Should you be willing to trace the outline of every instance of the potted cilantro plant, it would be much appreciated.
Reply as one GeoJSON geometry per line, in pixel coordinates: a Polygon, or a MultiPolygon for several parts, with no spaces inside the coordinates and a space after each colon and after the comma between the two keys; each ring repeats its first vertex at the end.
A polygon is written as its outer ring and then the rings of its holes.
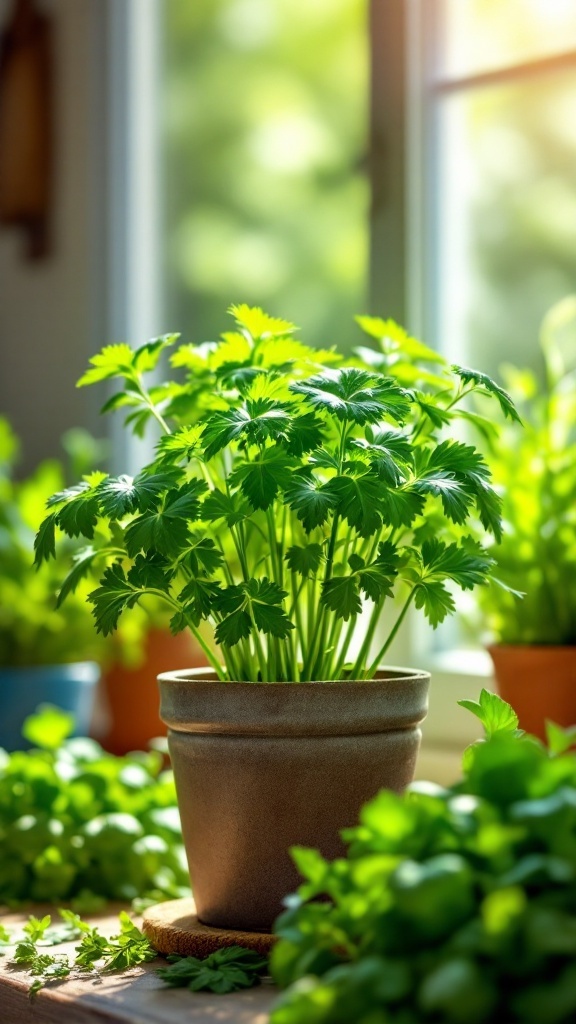
{"type": "Polygon", "coordinates": [[[334,351],[311,350],[294,337],[295,326],[243,305],[231,308],[237,326],[217,342],[177,347],[171,361],[183,377],[149,386],[147,377],[176,336],[162,337],[134,351],[125,345],[108,346],[95,356],[80,385],[118,378],[123,384],[104,409],[126,409],[128,424],[140,433],[152,419],[162,431],[152,462],[135,477],[94,474],[53,497],[35,543],[39,562],[54,556],[57,532],[84,536],[89,544],[62,586],[71,592],[89,567],[102,566],[101,584],[91,595],[98,632],[113,632],[123,611],[152,596],[172,608],[172,631],[192,630],[212,669],[160,675],[161,715],[167,726],[195,895],[200,919],[212,925],[258,929],[269,927],[295,875],[286,849],[295,842],[317,844],[327,855],[339,852],[338,828],[354,821],[360,803],[383,786],[400,791],[411,780],[427,703],[428,673],[380,667],[411,605],[422,609],[434,627],[456,608],[450,586],[470,589],[486,580],[493,560],[467,533],[467,521],[476,517],[499,539],[501,506],[480,452],[444,434],[453,419],[470,416],[464,401],[473,390],[495,397],[506,417],[517,417],[509,397],[486,376],[445,362],[393,323],[363,316],[358,322],[374,343],[346,361],[334,351]],[[378,632],[383,610],[397,596],[396,622],[385,637],[378,632]],[[358,629],[362,641],[353,656],[353,637],[358,629]],[[215,647],[204,634],[206,624],[212,629],[215,647]]]}
{"type": "Polygon", "coordinates": [[[504,517],[507,527],[503,543],[490,551],[497,564],[497,574],[513,591],[492,584],[477,598],[492,640],[490,648],[500,692],[516,708],[523,728],[544,738],[547,717],[567,727],[576,722],[576,462],[573,455],[576,438],[576,297],[568,297],[549,311],[541,329],[541,347],[545,372],[543,384],[531,370],[504,366],[502,371],[520,410],[524,424],[522,431],[514,423],[491,438],[490,466],[503,498],[504,517]]]}

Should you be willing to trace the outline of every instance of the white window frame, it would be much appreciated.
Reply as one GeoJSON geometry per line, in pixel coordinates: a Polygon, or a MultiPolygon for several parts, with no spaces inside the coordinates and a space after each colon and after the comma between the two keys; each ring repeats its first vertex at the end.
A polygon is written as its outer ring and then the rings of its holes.
{"type": "MultiPolygon", "coordinates": [[[[97,205],[103,214],[99,228],[101,313],[97,327],[100,338],[99,345],[120,341],[135,347],[163,333],[162,275],[158,266],[158,255],[161,250],[162,217],[160,160],[159,100],[162,0],[98,0],[98,49],[103,71],[99,92],[101,135],[99,140],[101,191],[97,205]]],[[[135,471],[148,456],[150,443],[133,438],[116,417],[111,428],[113,449],[112,472],[135,471]]]]}

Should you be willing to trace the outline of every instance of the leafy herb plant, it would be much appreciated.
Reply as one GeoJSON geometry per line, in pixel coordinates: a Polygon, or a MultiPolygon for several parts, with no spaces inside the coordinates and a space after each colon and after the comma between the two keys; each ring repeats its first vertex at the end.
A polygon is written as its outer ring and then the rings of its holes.
{"type": "Polygon", "coordinates": [[[422,609],[434,627],[455,609],[451,586],[471,589],[486,580],[493,560],[469,534],[468,524],[476,518],[499,540],[501,532],[500,502],[491,485],[488,466],[473,446],[445,435],[455,420],[481,421],[465,404],[472,391],[491,396],[510,420],[518,418],[509,396],[485,375],[462,367],[449,367],[442,358],[392,322],[366,317],[357,320],[375,347],[361,347],[346,365],[336,352],[311,349],[294,338],[295,326],[247,306],[231,307],[236,327],[214,343],[180,345],[171,356],[172,366],[185,377],[162,384],[147,383],[164,351],[175,344],[177,336],[165,336],[134,351],[125,345],[108,346],[95,356],[80,386],[113,379],[122,383],[103,408],[127,410],[127,424],[140,434],[151,420],[162,430],[153,461],[134,477],[90,474],[77,485],[55,494],[35,542],[38,565],[55,555],[57,532],[89,541],[62,585],[60,600],[73,591],[93,565],[105,566],[99,587],[91,593],[97,628],[104,635],[114,630],[123,611],[148,598],[162,599],[172,610],[172,631],[191,629],[221,679],[275,681],[372,677],[412,603],[422,609]],[[396,594],[402,600],[395,624],[374,657],[370,652],[385,603],[396,594]],[[366,603],[371,608],[361,649],[352,664],[349,654],[353,632],[366,603]],[[204,638],[203,622],[211,625],[218,652],[204,638]]]}
{"type": "Polygon", "coordinates": [[[576,755],[571,751],[575,732],[550,726],[549,749],[518,730],[515,712],[496,695],[483,692],[479,702],[464,702],[485,724],[487,738],[465,751],[463,781],[447,790],[429,783],[415,783],[404,797],[383,791],[361,810],[359,826],[344,832],[348,857],[329,863],[316,851],[297,847],[292,854],[305,881],[276,926],[280,939],[272,954],[272,974],[282,987],[289,986],[271,1016],[272,1024],[340,1024],[351,1019],[358,1024],[493,1024],[571,1024],[576,1018],[576,755]]]}
{"type": "Polygon", "coordinates": [[[506,644],[541,644],[576,645],[576,461],[573,454],[576,441],[576,389],[574,376],[576,368],[576,297],[572,296],[553,307],[546,316],[541,330],[541,344],[545,373],[543,385],[531,370],[505,366],[502,371],[522,414],[524,430],[513,424],[491,437],[489,461],[497,485],[502,494],[506,531],[502,544],[492,550],[499,577],[522,595],[520,600],[512,591],[493,585],[485,589],[478,601],[486,624],[497,641],[506,644]]]}
{"type": "Polygon", "coordinates": [[[0,903],[12,904],[25,900],[48,901],[73,901],[77,909],[88,910],[108,899],[131,899],[147,897],[153,900],[189,895],[189,884],[172,772],[162,771],[162,758],[157,752],[135,753],[123,758],[107,755],[97,743],[85,738],[66,740],[74,725],[71,717],[56,709],[45,708],[44,712],[27,720],[24,734],[38,749],[10,754],[0,749],[0,903]]]}

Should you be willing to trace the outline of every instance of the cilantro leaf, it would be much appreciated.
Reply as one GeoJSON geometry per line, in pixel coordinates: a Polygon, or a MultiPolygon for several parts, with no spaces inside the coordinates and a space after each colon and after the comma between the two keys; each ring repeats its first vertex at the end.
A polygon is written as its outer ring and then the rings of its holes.
{"type": "Polygon", "coordinates": [[[97,354],[89,360],[90,367],[78,381],[77,386],[81,387],[93,384],[100,381],[118,376],[128,376],[132,373],[134,352],[126,343],[107,345],[97,354]]]}
{"type": "Polygon", "coordinates": [[[65,578],[59,591],[57,599],[56,606],[60,607],[65,599],[70,593],[74,593],[82,579],[88,574],[95,560],[99,556],[99,551],[90,544],[75,553],[73,557],[73,567],[65,578]]]}
{"type": "Polygon", "coordinates": [[[415,590],[414,598],[416,608],[422,609],[433,627],[436,628],[447,616],[455,611],[455,604],[452,596],[441,581],[428,580],[419,582],[415,590]]]}
{"type": "Polygon", "coordinates": [[[199,451],[201,446],[200,441],[202,430],[201,424],[192,426],[187,426],[172,434],[163,435],[158,442],[156,448],[161,464],[175,463],[183,460],[189,461],[199,451]]]}
{"type": "Polygon", "coordinates": [[[283,639],[287,637],[294,626],[281,606],[284,599],[288,595],[276,583],[265,577],[260,580],[251,579],[242,586],[246,597],[246,603],[250,606],[257,628],[264,633],[283,639]]]}
{"type": "Polygon", "coordinates": [[[235,645],[245,638],[249,636],[252,630],[252,624],[249,613],[241,607],[228,615],[217,624],[215,631],[215,639],[217,644],[224,645],[231,647],[235,645]]]}
{"type": "Polygon", "coordinates": [[[57,518],[55,513],[50,513],[42,522],[37,532],[34,542],[35,557],[34,562],[35,566],[40,566],[44,560],[48,561],[52,557],[56,557],[55,538],[55,530],[57,518]]]}
{"type": "Polygon", "coordinates": [[[109,478],[102,483],[99,488],[100,510],[111,519],[118,519],[137,510],[139,506],[138,487],[134,485],[133,477],[126,475],[122,475],[117,478],[109,478]]]}
{"type": "Polygon", "coordinates": [[[280,447],[271,447],[263,450],[254,458],[249,461],[237,463],[230,477],[230,484],[235,487],[239,485],[243,494],[249,502],[253,509],[267,509],[273,502],[279,490],[289,488],[292,478],[291,468],[294,464],[294,460],[280,447]]]}
{"type": "Polygon", "coordinates": [[[138,554],[127,574],[127,580],[132,586],[142,589],[156,589],[168,592],[172,573],[166,560],[157,554],[138,554]]]}
{"type": "Polygon", "coordinates": [[[57,524],[69,537],[76,537],[82,535],[91,540],[94,535],[94,528],[97,522],[99,509],[96,489],[85,479],[79,483],[53,495],[47,502],[48,508],[59,507],[54,517],[57,524]]]}
{"type": "Polygon", "coordinates": [[[445,514],[456,524],[460,524],[466,521],[473,498],[466,490],[462,482],[447,474],[435,473],[430,473],[412,482],[413,491],[424,494],[429,494],[440,497],[445,514]]]}
{"type": "Polygon", "coordinates": [[[89,595],[89,599],[94,605],[94,614],[96,621],[96,629],[105,636],[111,633],[116,629],[120,615],[124,610],[134,607],[141,593],[127,581],[122,565],[116,563],[106,569],[100,582],[100,586],[89,595]]]}
{"type": "Polygon", "coordinates": [[[205,426],[201,438],[205,445],[204,457],[208,462],[220,451],[234,441],[238,442],[244,439],[250,444],[263,444],[268,440],[286,439],[291,419],[289,409],[282,407],[279,403],[264,399],[248,400],[239,408],[213,412],[205,426]]]}
{"type": "Polygon", "coordinates": [[[418,516],[422,514],[426,499],[408,486],[396,489],[384,488],[381,497],[384,523],[395,528],[403,526],[410,527],[418,516]]]}
{"type": "Polygon", "coordinates": [[[195,578],[201,573],[213,574],[222,564],[223,556],[222,552],[216,545],[213,539],[207,536],[200,534],[190,534],[191,545],[186,554],[186,563],[195,578]]]}
{"type": "Polygon", "coordinates": [[[133,483],[138,498],[138,508],[140,512],[145,512],[153,508],[157,508],[162,494],[176,487],[183,478],[182,470],[175,467],[167,467],[157,472],[148,472],[144,470],[135,477],[133,483]]]}
{"type": "Polygon", "coordinates": [[[253,620],[258,630],[283,639],[288,635],[293,625],[281,606],[286,594],[277,584],[265,577],[260,580],[252,579],[240,585],[230,586],[220,591],[215,600],[215,605],[217,609],[227,614],[218,625],[215,633],[217,642],[232,646],[251,632],[253,620]]]}
{"type": "Polygon", "coordinates": [[[411,445],[407,437],[400,432],[390,431],[381,431],[374,435],[370,432],[370,438],[358,438],[352,439],[351,444],[367,455],[372,469],[379,477],[392,487],[396,487],[405,481],[407,468],[413,461],[411,445]]]}
{"type": "Polygon", "coordinates": [[[324,490],[333,498],[336,510],[362,537],[367,537],[377,532],[382,523],[382,500],[383,488],[379,480],[368,474],[356,477],[342,476],[335,477],[326,484],[324,490]]]}
{"type": "Polygon", "coordinates": [[[320,544],[312,543],[305,546],[292,545],[285,554],[285,559],[291,571],[305,577],[316,575],[318,571],[322,557],[323,549],[320,544]]]}
{"type": "Polygon", "coordinates": [[[199,625],[200,621],[208,618],[215,604],[216,600],[221,595],[221,589],[219,583],[197,578],[188,582],[178,596],[178,601],[183,604],[184,620],[183,629],[187,624],[186,617],[190,618],[195,625],[199,625]]]}
{"type": "Polygon", "coordinates": [[[333,576],[322,584],[321,604],[329,608],[345,621],[360,613],[362,609],[362,604],[359,596],[357,575],[353,574],[345,576],[333,576]]]}
{"type": "Polygon", "coordinates": [[[355,566],[358,577],[359,586],[368,599],[376,603],[384,597],[392,596],[393,592],[394,579],[397,574],[397,569],[388,563],[377,560],[366,566],[355,566]]]}
{"type": "Polygon", "coordinates": [[[388,415],[398,421],[404,420],[410,411],[409,395],[390,378],[383,378],[352,366],[339,369],[330,369],[305,381],[290,384],[290,389],[293,393],[302,395],[315,408],[335,415],[338,419],[351,421],[361,425],[367,423],[380,421],[388,415]]]}
{"type": "Polygon", "coordinates": [[[230,305],[228,312],[235,318],[238,324],[247,330],[254,340],[258,340],[264,337],[280,337],[291,334],[297,329],[295,325],[285,320],[270,316],[258,307],[250,307],[246,304],[230,305]]]}
{"type": "Polygon", "coordinates": [[[285,500],[289,507],[295,511],[306,532],[310,532],[315,528],[324,524],[336,505],[336,497],[318,480],[303,473],[294,473],[290,484],[285,490],[285,500]]]}
{"type": "Polygon", "coordinates": [[[299,456],[317,449],[322,445],[324,434],[324,423],[316,417],[314,413],[305,413],[291,419],[287,437],[286,448],[289,454],[299,456]]]}
{"type": "Polygon", "coordinates": [[[427,571],[427,575],[432,574],[453,580],[464,590],[473,588],[484,583],[494,560],[477,544],[469,540],[459,545],[455,543],[448,545],[434,538],[422,542],[422,561],[427,571]]]}
{"type": "Polygon", "coordinates": [[[471,385],[477,390],[485,394],[494,396],[498,402],[504,416],[519,423],[522,422],[517,412],[512,399],[508,392],[498,385],[486,374],[469,368],[453,364],[452,369],[461,379],[465,385],[471,385]]]}
{"type": "Polygon", "coordinates": [[[201,507],[199,498],[207,489],[204,481],[192,480],[177,490],[169,491],[165,498],[164,508],[147,512],[133,520],[129,525],[124,534],[127,552],[132,559],[141,550],[148,551],[153,550],[169,558],[178,556],[188,543],[188,524],[199,517],[201,507]]]}
{"type": "Polygon", "coordinates": [[[202,504],[200,518],[207,521],[217,521],[224,518],[230,528],[245,519],[248,514],[248,507],[241,495],[237,493],[228,495],[216,488],[207,495],[202,504]]]}

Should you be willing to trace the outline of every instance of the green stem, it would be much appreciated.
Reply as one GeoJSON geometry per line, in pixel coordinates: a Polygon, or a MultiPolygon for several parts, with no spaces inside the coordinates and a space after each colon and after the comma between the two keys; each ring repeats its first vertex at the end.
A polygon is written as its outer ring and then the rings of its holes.
{"type": "MultiPolygon", "coordinates": [[[[321,667],[323,655],[326,644],[328,625],[329,619],[327,606],[321,604],[320,618],[315,639],[313,645],[308,667],[312,670],[312,674],[315,678],[321,667]]],[[[333,521],[329,544],[326,567],[324,578],[324,584],[331,578],[339,524],[339,514],[335,513],[333,521]]]]}
{"type": "Polygon", "coordinates": [[[367,657],[369,653],[372,642],[380,617],[383,605],[383,599],[375,604],[370,616],[370,620],[366,632],[351,673],[351,678],[360,678],[367,657]]]}
{"type": "MultiPolygon", "coordinates": [[[[335,680],[339,680],[344,666],[349,648],[357,622],[357,616],[352,616],[345,635],[342,641],[335,667],[331,673],[331,677],[335,680]]],[[[353,673],[350,678],[354,678],[353,673]]]]}
{"type": "Polygon", "coordinates": [[[367,670],[364,678],[369,679],[373,678],[375,673],[379,667],[382,658],[389,648],[395,638],[408,610],[416,591],[416,586],[411,591],[399,615],[397,620],[386,641],[379,651],[376,657],[367,670]]]}
{"type": "Polygon", "coordinates": [[[134,381],[138,389],[140,396],[148,408],[166,434],[170,434],[171,431],[168,425],[152,401],[149,394],[143,385],[139,377],[135,377],[134,381]]]}
{"type": "Polygon", "coordinates": [[[225,680],[226,674],[223,672],[222,667],[211,648],[204,639],[196,626],[189,618],[183,610],[182,606],[174,599],[170,595],[159,589],[149,588],[144,593],[152,594],[165,601],[179,613],[183,613],[190,629],[207,658],[210,664],[221,680],[225,680]]]}

